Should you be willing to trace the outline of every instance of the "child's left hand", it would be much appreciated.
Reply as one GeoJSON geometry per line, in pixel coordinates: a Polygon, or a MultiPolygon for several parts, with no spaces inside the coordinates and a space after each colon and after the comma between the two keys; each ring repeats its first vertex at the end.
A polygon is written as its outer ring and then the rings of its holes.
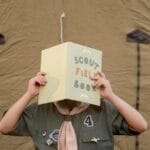
{"type": "Polygon", "coordinates": [[[109,80],[108,80],[103,72],[98,71],[98,72],[95,73],[94,76],[90,77],[90,79],[94,81],[94,86],[99,89],[100,89],[100,93],[103,98],[110,99],[113,93],[109,80]]]}

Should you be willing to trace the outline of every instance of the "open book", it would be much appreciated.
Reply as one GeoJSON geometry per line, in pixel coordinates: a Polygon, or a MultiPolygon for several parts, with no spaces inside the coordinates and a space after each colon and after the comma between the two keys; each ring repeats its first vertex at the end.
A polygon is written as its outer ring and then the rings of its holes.
{"type": "Polygon", "coordinates": [[[38,104],[43,104],[47,103],[54,102],[66,99],[74,100],[83,102],[96,105],[100,105],[100,95],[99,90],[98,90],[94,87],[93,86],[93,81],[90,80],[90,76],[91,76],[98,70],[102,71],[101,70],[102,65],[102,51],[98,50],[85,46],[71,42],[65,42],[65,43],[57,45],[53,47],[43,50],[42,49],[41,60],[41,71],[42,71],[46,73],[47,84],[43,87],[40,88],[40,91],[38,100],[38,104]]]}

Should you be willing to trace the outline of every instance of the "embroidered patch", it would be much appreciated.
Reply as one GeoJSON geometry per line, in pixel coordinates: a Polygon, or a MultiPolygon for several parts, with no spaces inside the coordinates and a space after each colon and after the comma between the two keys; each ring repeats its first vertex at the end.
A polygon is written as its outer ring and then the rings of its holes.
{"type": "Polygon", "coordinates": [[[94,125],[93,120],[91,115],[87,115],[84,120],[84,125],[86,125],[88,127],[93,127],[94,125]]]}
{"type": "Polygon", "coordinates": [[[93,137],[91,140],[91,142],[99,143],[97,142],[101,139],[98,137],[98,138],[93,137]]]}
{"type": "Polygon", "coordinates": [[[58,141],[59,129],[56,129],[53,131],[52,132],[49,136],[49,138],[56,142],[58,141]]]}
{"type": "Polygon", "coordinates": [[[46,139],[48,140],[46,142],[48,146],[52,145],[53,143],[54,142],[50,139],[46,139]]]}

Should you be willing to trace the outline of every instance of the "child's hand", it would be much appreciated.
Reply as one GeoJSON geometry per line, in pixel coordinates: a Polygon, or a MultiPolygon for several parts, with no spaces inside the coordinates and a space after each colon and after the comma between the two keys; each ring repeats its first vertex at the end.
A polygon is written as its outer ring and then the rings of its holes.
{"type": "Polygon", "coordinates": [[[100,89],[100,93],[103,98],[110,99],[113,93],[109,80],[108,81],[104,73],[99,71],[95,73],[94,76],[90,77],[92,81],[93,79],[94,83],[94,86],[99,89],[100,89]]]}
{"type": "Polygon", "coordinates": [[[31,97],[33,97],[39,94],[39,90],[40,86],[44,86],[47,82],[45,78],[45,74],[47,73],[42,72],[38,72],[36,76],[30,79],[28,85],[27,93],[29,93],[31,97]]]}

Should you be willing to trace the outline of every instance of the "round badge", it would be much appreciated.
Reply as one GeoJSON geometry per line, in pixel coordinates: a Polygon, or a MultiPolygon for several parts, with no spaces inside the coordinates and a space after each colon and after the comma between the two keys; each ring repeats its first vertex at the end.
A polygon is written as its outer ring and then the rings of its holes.
{"type": "Polygon", "coordinates": [[[47,131],[43,131],[42,134],[43,137],[45,137],[47,133],[45,132],[47,131]]]}

